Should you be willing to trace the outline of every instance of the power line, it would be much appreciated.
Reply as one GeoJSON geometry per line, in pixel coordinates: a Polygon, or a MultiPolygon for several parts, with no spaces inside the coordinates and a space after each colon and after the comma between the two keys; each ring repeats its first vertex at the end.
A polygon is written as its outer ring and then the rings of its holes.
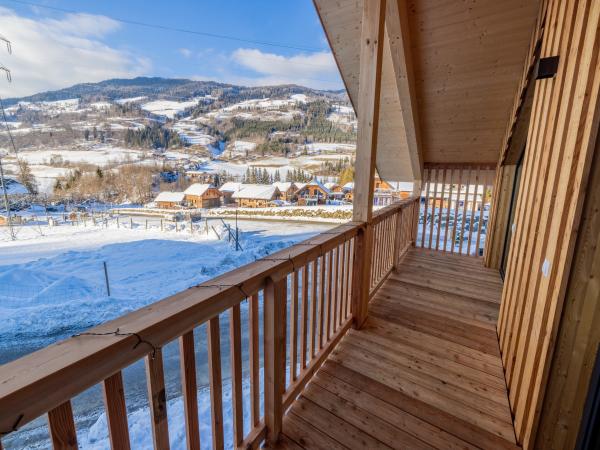
{"type": "MultiPolygon", "coordinates": [[[[249,43],[259,45],[299,50],[304,51],[319,52],[326,51],[327,49],[291,44],[249,39],[236,36],[212,33],[188,29],[155,24],[128,19],[110,16],[103,14],[104,16],[116,21],[123,23],[144,27],[189,34],[202,36],[233,41],[249,43]]],[[[15,3],[42,8],[70,14],[81,14],[83,12],[64,8],[45,5],[33,2],[22,0],[6,0],[15,3]]]]}

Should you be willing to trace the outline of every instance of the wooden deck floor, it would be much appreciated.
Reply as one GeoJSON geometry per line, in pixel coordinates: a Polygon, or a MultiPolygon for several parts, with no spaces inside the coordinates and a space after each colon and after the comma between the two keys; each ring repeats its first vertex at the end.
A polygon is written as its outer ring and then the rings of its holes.
{"type": "Polygon", "coordinates": [[[413,248],[405,258],[398,272],[391,274],[372,301],[366,326],[359,331],[350,330],[284,417],[282,439],[278,448],[335,449],[376,449],[381,448],[428,449],[480,448],[493,449],[516,448],[514,435],[495,328],[501,292],[501,281],[497,272],[484,268],[478,259],[413,248]]]}

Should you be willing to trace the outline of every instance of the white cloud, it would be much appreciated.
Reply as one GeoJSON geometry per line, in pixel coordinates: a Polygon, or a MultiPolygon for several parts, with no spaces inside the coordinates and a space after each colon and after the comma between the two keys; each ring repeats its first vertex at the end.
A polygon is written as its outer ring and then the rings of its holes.
{"type": "Polygon", "coordinates": [[[244,68],[254,72],[258,75],[252,77],[240,76],[236,77],[240,82],[245,80],[246,84],[257,85],[296,84],[324,89],[338,89],[343,87],[335,61],[331,52],[320,52],[308,54],[300,54],[292,56],[284,56],[272,53],[266,53],[256,49],[248,49],[240,48],[233,52],[232,60],[244,68]]]}
{"type": "Polygon", "coordinates": [[[24,96],[47,90],[59,89],[83,82],[95,82],[116,77],[128,78],[148,73],[151,64],[147,59],[135,56],[125,51],[113,48],[101,41],[106,35],[119,29],[119,23],[105,16],[85,14],[69,14],[60,19],[32,19],[17,15],[13,10],[0,7],[0,29],[3,35],[11,41],[14,54],[10,55],[0,53],[0,61],[11,70],[13,80],[11,84],[0,80],[0,95],[7,97],[24,96]]]}
{"type": "Polygon", "coordinates": [[[192,50],[191,50],[187,48],[182,48],[178,49],[178,51],[180,54],[186,58],[190,58],[193,54],[192,50]]]}

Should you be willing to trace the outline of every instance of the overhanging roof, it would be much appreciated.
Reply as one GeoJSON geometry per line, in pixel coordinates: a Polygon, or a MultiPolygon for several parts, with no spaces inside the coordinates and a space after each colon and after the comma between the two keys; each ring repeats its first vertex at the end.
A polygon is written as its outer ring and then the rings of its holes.
{"type": "MultiPolygon", "coordinates": [[[[422,162],[447,163],[496,163],[498,158],[538,12],[538,0],[472,0],[468,2],[451,0],[424,0],[414,1],[388,0],[382,71],[380,115],[377,160],[377,169],[382,178],[398,181],[420,179],[422,162]]],[[[313,0],[317,9],[350,97],[355,106],[358,95],[360,41],[363,0],[313,0]]]]}

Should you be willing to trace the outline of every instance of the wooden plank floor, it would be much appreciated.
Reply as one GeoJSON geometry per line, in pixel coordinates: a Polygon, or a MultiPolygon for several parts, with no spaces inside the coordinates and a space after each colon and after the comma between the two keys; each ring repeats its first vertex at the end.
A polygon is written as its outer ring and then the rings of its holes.
{"type": "Polygon", "coordinates": [[[501,281],[497,272],[482,267],[481,260],[414,248],[405,257],[398,271],[390,276],[370,303],[369,316],[364,329],[349,331],[284,417],[283,436],[278,448],[335,449],[366,449],[393,448],[412,449],[517,448],[511,418],[495,328],[501,293],[501,281]]]}

